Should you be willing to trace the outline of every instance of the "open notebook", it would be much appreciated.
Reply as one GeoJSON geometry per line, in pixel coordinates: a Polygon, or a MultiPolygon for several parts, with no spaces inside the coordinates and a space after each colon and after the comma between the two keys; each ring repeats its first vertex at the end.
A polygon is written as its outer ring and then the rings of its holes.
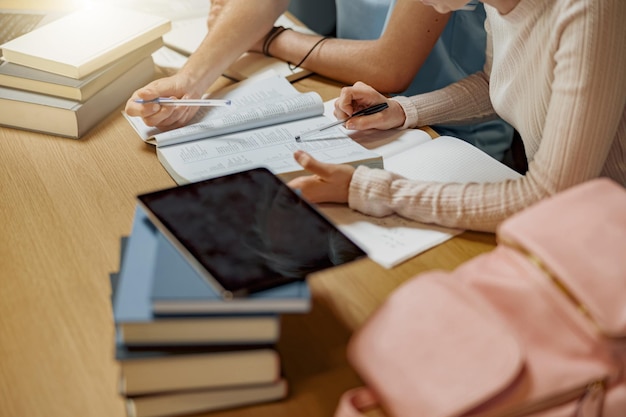
{"type": "MultiPolygon", "coordinates": [[[[406,130],[370,131],[345,131],[348,135],[364,147],[382,155],[385,169],[399,174],[407,178],[429,181],[454,182],[464,183],[471,182],[493,182],[520,178],[519,174],[479,149],[460,139],[447,136],[443,136],[433,140],[426,132],[416,129],[406,130]]],[[[350,209],[346,205],[330,204],[320,204],[319,208],[341,231],[360,245],[372,260],[386,268],[391,268],[460,234],[463,230],[453,229],[412,221],[395,214],[390,216],[379,218],[368,216],[350,209]]],[[[325,113],[329,118],[333,118],[334,99],[325,103],[325,113]]]]}

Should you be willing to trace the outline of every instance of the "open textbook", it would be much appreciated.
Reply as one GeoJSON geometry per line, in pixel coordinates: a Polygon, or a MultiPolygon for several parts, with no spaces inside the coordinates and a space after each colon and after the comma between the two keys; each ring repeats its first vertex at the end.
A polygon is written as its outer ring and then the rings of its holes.
{"type": "Polygon", "coordinates": [[[324,132],[324,139],[296,142],[295,137],[303,132],[323,126],[331,121],[324,113],[324,104],[318,93],[299,93],[283,76],[272,75],[252,78],[233,85],[212,96],[231,100],[232,105],[223,107],[205,107],[200,109],[193,120],[186,126],[168,131],[163,131],[146,125],[140,117],[125,116],[143,140],[156,145],[158,159],[176,182],[182,184],[259,166],[266,167],[286,180],[306,173],[293,157],[295,149],[303,149],[322,161],[336,163],[364,164],[373,167],[383,167],[382,158],[378,153],[367,149],[354,141],[338,128],[324,132]]]}

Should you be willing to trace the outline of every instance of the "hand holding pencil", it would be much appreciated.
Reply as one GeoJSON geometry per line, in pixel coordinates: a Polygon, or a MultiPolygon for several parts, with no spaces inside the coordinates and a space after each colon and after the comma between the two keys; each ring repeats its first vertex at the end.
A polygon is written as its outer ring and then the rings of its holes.
{"type": "Polygon", "coordinates": [[[210,105],[228,105],[226,101],[207,100],[202,97],[206,90],[198,83],[193,83],[186,77],[174,75],[174,76],[159,79],[134,92],[126,103],[125,112],[130,116],[141,117],[146,125],[156,127],[162,130],[169,130],[186,125],[194,116],[200,107],[210,105]]]}

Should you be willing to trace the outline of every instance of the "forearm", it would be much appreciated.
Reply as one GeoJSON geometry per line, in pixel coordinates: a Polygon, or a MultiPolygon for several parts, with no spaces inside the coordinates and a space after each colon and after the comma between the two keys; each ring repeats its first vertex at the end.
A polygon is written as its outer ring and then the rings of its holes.
{"type": "Polygon", "coordinates": [[[410,97],[397,97],[396,100],[400,102],[406,114],[405,128],[441,124],[462,124],[475,123],[493,119],[497,117],[489,96],[489,86],[486,74],[479,72],[439,90],[410,97]]]}
{"type": "MultiPolygon", "coordinates": [[[[387,59],[382,58],[377,48],[373,47],[373,41],[365,41],[338,39],[328,39],[316,47],[301,66],[320,75],[351,85],[358,81],[363,81],[380,91],[389,93],[400,91],[407,87],[414,75],[413,71],[405,65],[399,64],[393,64],[387,59]]],[[[287,31],[271,44],[271,55],[293,64],[299,63],[321,37],[306,35],[291,31],[287,31]]]]}
{"type": "Polygon", "coordinates": [[[372,216],[381,217],[396,213],[406,218],[425,223],[430,223],[448,227],[479,231],[493,232],[501,221],[531,204],[548,196],[547,192],[535,192],[528,185],[533,182],[527,178],[491,183],[470,183],[464,184],[410,180],[388,171],[363,167],[359,167],[351,179],[349,194],[349,207],[372,216]]]}
{"type": "MultiPolygon", "coordinates": [[[[395,7],[387,28],[380,38],[372,40],[329,39],[318,45],[302,64],[303,67],[319,74],[351,85],[358,81],[362,81],[385,93],[400,92],[407,88],[428,56],[447,22],[449,15],[440,15],[431,8],[414,1],[400,0],[395,7]]],[[[302,34],[294,31],[285,31],[273,40],[269,49],[269,54],[294,64],[299,63],[321,37],[302,34]]]]}
{"type": "Polygon", "coordinates": [[[277,19],[287,8],[289,0],[257,0],[253,2],[246,0],[229,0],[222,8],[218,16],[212,22],[209,32],[197,50],[190,57],[179,73],[197,91],[205,91],[240,55],[248,50],[256,41],[267,33],[277,19]]]}

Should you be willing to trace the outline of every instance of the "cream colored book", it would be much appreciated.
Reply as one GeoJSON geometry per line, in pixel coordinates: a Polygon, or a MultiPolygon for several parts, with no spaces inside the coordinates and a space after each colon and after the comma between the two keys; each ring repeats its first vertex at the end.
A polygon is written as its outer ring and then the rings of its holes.
{"type": "Polygon", "coordinates": [[[76,79],[0,60],[0,86],[23,90],[65,98],[76,101],[83,102],[114,81],[163,46],[162,38],[159,38],[125,55],[121,58],[97,71],[81,79],[76,79]]]}
{"type": "Polygon", "coordinates": [[[217,389],[229,387],[273,383],[281,378],[281,363],[278,351],[273,346],[202,346],[197,348],[183,347],[164,347],[152,349],[130,349],[125,346],[116,344],[115,357],[121,369],[120,394],[128,396],[145,395],[169,392],[200,389],[217,389]]]}
{"type": "Polygon", "coordinates": [[[67,15],[0,46],[4,59],[9,62],[77,79],[83,78],[135,50],[159,38],[170,30],[171,24],[169,20],[163,17],[125,9],[106,6],[92,6],[67,15]]]}
{"type": "Polygon", "coordinates": [[[211,411],[244,406],[283,399],[287,396],[288,386],[286,379],[282,379],[273,383],[220,389],[187,391],[155,395],[132,397],[126,399],[128,417],[166,417],[176,415],[203,413],[211,411]]]}
{"type": "Polygon", "coordinates": [[[132,92],[146,84],[154,78],[154,64],[152,58],[148,57],[96,93],[85,102],[81,102],[53,96],[15,89],[0,87],[0,125],[73,138],[80,138],[109,114],[128,99],[132,92]]]}

